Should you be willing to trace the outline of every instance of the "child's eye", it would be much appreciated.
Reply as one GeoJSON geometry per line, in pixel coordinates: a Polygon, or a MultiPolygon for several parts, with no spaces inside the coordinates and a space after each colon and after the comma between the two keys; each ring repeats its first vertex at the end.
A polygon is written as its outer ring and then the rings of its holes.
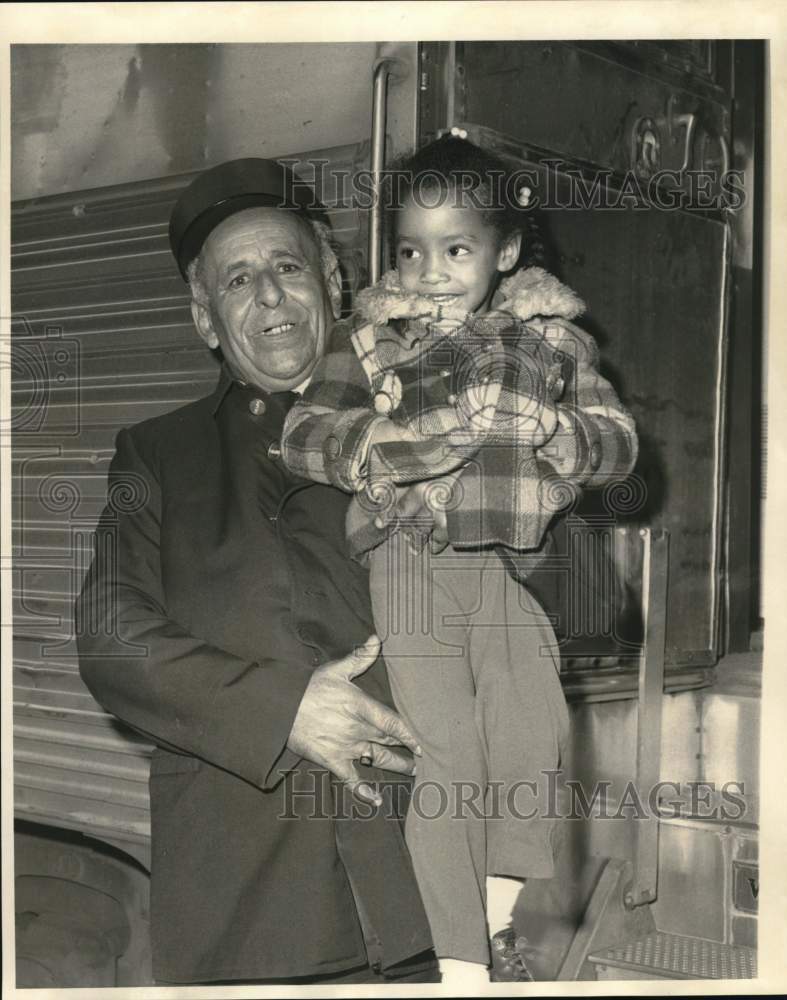
{"type": "Polygon", "coordinates": [[[458,257],[467,255],[471,252],[469,248],[461,245],[456,245],[450,247],[448,251],[449,255],[453,257],[458,257]]]}
{"type": "Polygon", "coordinates": [[[417,249],[410,247],[402,247],[399,251],[399,256],[407,260],[411,260],[416,259],[421,256],[417,249]]]}

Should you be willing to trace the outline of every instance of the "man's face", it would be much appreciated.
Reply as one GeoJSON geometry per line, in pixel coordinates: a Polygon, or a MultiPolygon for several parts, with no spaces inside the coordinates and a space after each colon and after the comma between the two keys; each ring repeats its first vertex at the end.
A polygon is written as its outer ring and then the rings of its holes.
{"type": "Polygon", "coordinates": [[[338,275],[332,276],[333,308],[320,263],[319,252],[307,225],[287,211],[261,207],[244,210],[227,218],[211,232],[202,249],[204,280],[210,300],[210,307],[193,303],[193,314],[200,335],[212,347],[220,347],[225,360],[235,376],[261,389],[273,392],[292,389],[308,378],[325,349],[332,316],[338,316],[338,275]]]}

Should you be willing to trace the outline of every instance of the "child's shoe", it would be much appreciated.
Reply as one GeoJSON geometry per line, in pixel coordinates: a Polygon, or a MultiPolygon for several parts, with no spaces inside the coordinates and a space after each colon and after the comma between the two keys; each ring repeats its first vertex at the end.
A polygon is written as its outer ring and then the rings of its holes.
{"type": "Polygon", "coordinates": [[[509,926],[492,935],[491,942],[492,965],[491,976],[491,982],[532,982],[534,979],[525,961],[522,953],[527,947],[527,940],[523,937],[517,937],[513,926],[509,926]]]}

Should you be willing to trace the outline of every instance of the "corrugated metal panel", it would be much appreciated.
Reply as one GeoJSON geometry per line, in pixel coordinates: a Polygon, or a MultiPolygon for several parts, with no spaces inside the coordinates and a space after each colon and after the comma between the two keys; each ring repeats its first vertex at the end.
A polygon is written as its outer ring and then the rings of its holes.
{"type": "MultiPolygon", "coordinates": [[[[12,222],[12,283],[13,291],[12,404],[13,459],[15,804],[17,815],[42,823],[67,827],[119,844],[144,861],[149,836],[148,775],[151,746],[106,714],[91,697],[79,678],[73,632],[73,603],[91,558],[93,529],[105,501],[106,475],[118,429],[189,402],[212,390],[219,369],[193,329],[187,292],[168,250],[167,227],[171,205],[193,175],[189,175],[14,204],[12,222]]],[[[347,300],[364,274],[365,233],[359,214],[336,204],[327,189],[320,192],[326,202],[342,260],[347,300]]],[[[366,166],[367,146],[358,144],[300,154],[327,161],[326,173],[366,166]]]]}

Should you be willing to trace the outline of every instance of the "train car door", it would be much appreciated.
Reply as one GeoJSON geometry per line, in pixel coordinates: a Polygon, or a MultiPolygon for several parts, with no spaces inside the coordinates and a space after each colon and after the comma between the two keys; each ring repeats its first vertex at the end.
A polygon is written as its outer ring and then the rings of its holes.
{"type": "MultiPolygon", "coordinates": [[[[641,451],[634,475],[585,501],[565,518],[562,557],[554,572],[582,576],[583,562],[603,585],[605,560],[615,563],[613,614],[607,619],[604,601],[579,606],[566,582],[551,593],[563,644],[564,686],[572,701],[574,745],[568,770],[588,790],[605,778],[622,790],[635,775],[637,662],[637,623],[620,612],[640,605],[642,573],[640,528],[669,531],[670,549],[666,604],[656,609],[666,634],[662,733],[651,734],[648,752],[661,757],[661,778],[691,783],[712,776],[741,780],[756,793],[758,704],[756,682],[741,702],[739,721],[719,714],[713,669],[722,654],[750,648],[757,472],[750,447],[757,428],[757,290],[752,285],[752,247],[757,245],[757,199],[751,165],[761,98],[762,49],[757,44],[696,41],[654,43],[486,42],[426,43],[421,48],[420,142],[455,124],[467,130],[470,138],[495,149],[530,180],[559,275],[590,304],[583,322],[600,344],[603,363],[637,420],[641,451]],[[710,747],[717,739],[734,740],[739,751],[721,762],[710,747]],[[730,406],[730,385],[739,394],[730,406]]],[[[565,868],[558,879],[524,893],[522,925],[544,978],[668,978],[680,968],[707,975],[711,959],[729,975],[752,974],[756,904],[738,888],[744,869],[756,878],[756,794],[751,794],[744,817],[727,839],[689,808],[683,825],[660,822],[661,846],[648,891],[659,899],[590,942],[574,932],[589,898],[595,908],[612,869],[600,869],[597,857],[636,858],[636,831],[620,823],[569,824],[565,868]]]]}

